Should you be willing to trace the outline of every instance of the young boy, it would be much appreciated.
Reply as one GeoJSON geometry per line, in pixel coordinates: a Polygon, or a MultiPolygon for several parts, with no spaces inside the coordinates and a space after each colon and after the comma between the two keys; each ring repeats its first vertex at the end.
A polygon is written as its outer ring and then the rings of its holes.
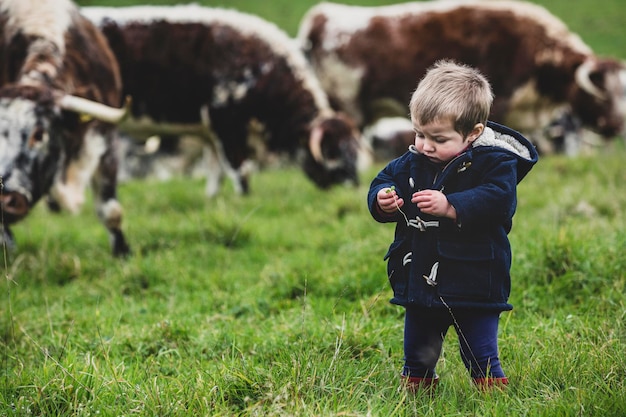
{"type": "Polygon", "coordinates": [[[516,207],[516,187],[537,161],[538,155],[533,145],[518,132],[487,120],[493,101],[493,94],[487,79],[474,68],[444,60],[431,67],[419,83],[410,101],[410,113],[415,132],[415,142],[404,155],[390,162],[372,181],[368,195],[368,205],[373,218],[380,222],[396,222],[395,238],[385,257],[388,261],[388,275],[394,294],[391,302],[405,307],[403,382],[411,389],[435,385],[438,380],[435,368],[440,355],[444,338],[450,326],[454,326],[459,338],[461,357],[473,380],[479,386],[505,385],[509,382],[499,362],[497,337],[500,312],[509,310],[511,251],[508,237],[516,207]]]}

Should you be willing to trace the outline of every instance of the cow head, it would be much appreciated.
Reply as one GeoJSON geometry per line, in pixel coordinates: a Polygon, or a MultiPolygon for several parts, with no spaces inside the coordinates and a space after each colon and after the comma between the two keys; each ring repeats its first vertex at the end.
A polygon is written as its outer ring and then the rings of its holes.
{"type": "Polygon", "coordinates": [[[626,65],[616,60],[589,58],[576,69],[576,82],[573,95],[572,104],[574,111],[580,118],[583,124],[591,127],[598,133],[607,138],[624,134],[626,114],[626,65]]]}
{"type": "Polygon", "coordinates": [[[343,183],[350,183],[358,186],[359,157],[363,152],[364,143],[354,123],[347,117],[341,114],[336,114],[331,116],[318,118],[313,124],[310,134],[307,154],[304,161],[304,171],[315,184],[323,189],[329,188],[333,185],[343,183]]]}
{"type": "Polygon", "coordinates": [[[0,90],[0,204],[3,239],[11,241],[9,226],[25,217],[33,206],[50,188],[63,156],[64,136],[69,130],[62,112],[86,114],[94,118],[111,123],[121,119],[126,112],[121,109],[115,109],[83,99],[54,91],[44,87],[29,85],[7,85],[0,90]]]}

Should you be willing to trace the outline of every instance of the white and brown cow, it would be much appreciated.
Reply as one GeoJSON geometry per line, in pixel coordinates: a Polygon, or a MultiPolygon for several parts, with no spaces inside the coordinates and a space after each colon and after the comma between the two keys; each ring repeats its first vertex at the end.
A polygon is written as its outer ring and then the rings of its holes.
{"type": "Polygon", "coordinates": [[[579,119],[583,126],[609,139],[624,132],[626,71],[624,64],[616,60],[597,57],[588,46],[561,21],[542,7],[521,1],[440,0],[375,7],[360,7],[321,2],[307,12],[300,24],[298,39],[335,108],[345,111],[363,126],[374,122],[376,103],[393,101],[405,108],[417,83],[427,68],[439,59],[448,58],[477,67],[488,76],[496,95],[491,118],[534,137],[565,112],[579,119]]]}
{"type": "Polygon", "coordinates": [[[121,228],[122,208],[116,197],[116,162],[112,148],[115,135],[115,125],[124,115],[124,109],[114,108],[120,105],[121,87],[119,72],[115,59],[102,35],[92,23],[80,15],[76,6],[70,0],[0,0],[0,208],[2,212],[2,227],[0,241],[12,244],[10,225],[24,218],[41,197],[48,195],[62,208],[75,212],[79,210],[85,198],[85,190],[91,183],[94,192],[97,214],[110,233],[113,254],[117,256],[129,254],[129,248],[121,228]]]}
{"type": "Polygon", "coordinates": [[[219,191],[220,171],[231,175],[239,192],[248,192],[247,174],[240,168],[253,154],[247,141],[251,121],[265,128],[265,144],[269,152],[286,153],[294,157],[302,153],[303,168],[311,180],[321,188],[344,182],[358,182],[357,161],[361,139],[355,125],[346,117],[332,110],[325,94],[296,43],[275,25],[255,16],[231,10],[190,5],[179,6],[84,7],[81,12],[99,26],[107,38],[120,64],[125,93],[133,97],[132,118],[120,125],[120,129],[134,135],[141,131],[151,134],[195,133],[204,137],[211,155],[217,155],[220,163],[211,165],[219,169],[208,176],[206,192],[209,197],[219,191]]]}

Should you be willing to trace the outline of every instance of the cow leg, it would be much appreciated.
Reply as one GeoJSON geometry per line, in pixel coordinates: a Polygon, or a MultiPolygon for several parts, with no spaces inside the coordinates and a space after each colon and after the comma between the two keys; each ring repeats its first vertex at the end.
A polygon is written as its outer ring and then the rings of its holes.
{"type": "Polygon", "coordinates": [[[238,171],[239,181],[241,188],[241,193],[245,195],[249,193],[250,189],[249,188],[249,179],[250,175],[254,168],[254,165],[252,161],[245,161],[241,166],[238,171]]]}
{"type": "Polygon", "coordinates": [[[223,162],[223,166],[226,173],[232,181],[235,193],[240,195],[249,193],[248,172],[244,164],[248,159],[248,146],[245,139],[247,138],[247,130],[231,126],[225,129],[223,134],[218,136],[225,139],[220,142],[220,148],[223,156],[219,157],[223,162]],[[242,141],[237,141],[236,138],[242,138],[242,141]],[[240,144],[238,147],[236,144],[240,144]]]}
{"type": "Polygon", "coordinates": [[[242,176],[239,171],[233,169],[227,159],[222,148],[218,143],[217,148],[211,145],[205,145],[203,149],[203,158],[205,163],[208,168],[207,181],[205,192],[208,197],[214,197],[219,191],[223,176],[226,174],[232,182],[234,190],[236,194],[242,194],[247,193],[247,179],[242,176]]]}
{"type": "Polygon", "coordinates": [[[205,144],[203,147],[203,159],[204,163],[207,168],[207,180],[205,188],[205,193],[207,197],[214,197],[219,191],[223,176],[222,167],[218,157],[212,146],[205,144]]]}
{"type": "Polygon", "coordinates": [[[220,158],[222,165],[223,170],[229,178],[233,186],[235,194],[239,195],[243,194],[247,194],[249,190],[247,178],[242,175],[241,174],[240,170],[233,169],[229,162],[227,158],[222,151],[222,155],[220,158]]]}
{"type": "Polygon", "coordinates": [[[130,254],[130,248],[122,231],[122,224],[123,210],[121,205],[117,199],[117,172],[118,162],[114,150],[112,146],[108,146],[100,158],[100,162],[92,178],[92,186],[94,197],[95,208],[99,219],[109,232],[110,242],[112,250],[112,254],[117,257],[122,257],[130,254]]]}
{"type": "Polygon", "coordinates": [[[92,128],[86,134],[78,150],[73,155],[65,155],[68,159],[65,165],[56,176],[50,192],[51,199],[56,202],[63,208],[73,213],[78,213],[85,200],[85,191],[90,182],[94,191],[96,210],[100,220],[105,226],[109,232],[114,255],[119,256],[129,254],[129,248],[121,231],[122,208],[116,199],[117,167],[117,161],[114,154],[111,140],[113,132],[109,130],[105,133],[96,131],[92,128]]]}
{"type": "Polygon", "coordinates": [[[225,153],[223,145],[218,136],[213,130],[208,108],[207,106],[203,106],[200,111],[202,124],[206,129],[206,134],[203,139],[205,143],[203,150],[203,158],[208,169],[207,182],[205,189],[205,194],[209,197],[215,196],[219,191],[223,175],[226,174],[230,179],[236,194],[242,194],[247,191],[247,182],[244,187],[240,173],[232,167],[225,153]]]}

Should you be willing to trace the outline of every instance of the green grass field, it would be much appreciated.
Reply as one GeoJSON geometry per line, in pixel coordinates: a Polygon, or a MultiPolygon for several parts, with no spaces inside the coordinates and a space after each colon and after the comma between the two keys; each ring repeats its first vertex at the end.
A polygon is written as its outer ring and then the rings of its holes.
{"type": "MultiPolygon", "coordinates": [[[[615,142],[591,156],[543,158],[519,187],[519,204],[511,237],[514,254],[512,303],[516,309],[502,316],[500,342],[502,362],[512,383],[506,391],[479,392],[471,384],[458,355],[454,331],[448,334],[439,366],[441,382],[434,395],[409,395],[399,388],[398,374],[402,363],[402,310],[387,303],[391,295],[382,258],[391,240],[394,226],[377,224],[366,210],[367,187],[380,165],[362,174],[362,186],[319,191],[297,167],[267,170],[253,175],[249,197],[234,196],[229,183],[214,200],[205,199],[202,179],[178,178],[164,183],[153,180],[125,182],[118,191],[125,210],[125,229],[135,255],[122,261],[110,257],[107,234],[96,218],[91,200],[79,215],[52,214],[41,203],[25,221],[13,227],[19,247],[14,253],[3,250],[0,313],[0,416],[613,416],[626,416],[626,179],[624,142],[615,142]]],[[[624,57],[624,7],[616,0],[597,4],[590,1],[554,1],[549,4],[598,51],[624,57]]],[[[279,25],[290,31],[310,2],[233,2],[228,5],[281,19],[279,25]]]]}

